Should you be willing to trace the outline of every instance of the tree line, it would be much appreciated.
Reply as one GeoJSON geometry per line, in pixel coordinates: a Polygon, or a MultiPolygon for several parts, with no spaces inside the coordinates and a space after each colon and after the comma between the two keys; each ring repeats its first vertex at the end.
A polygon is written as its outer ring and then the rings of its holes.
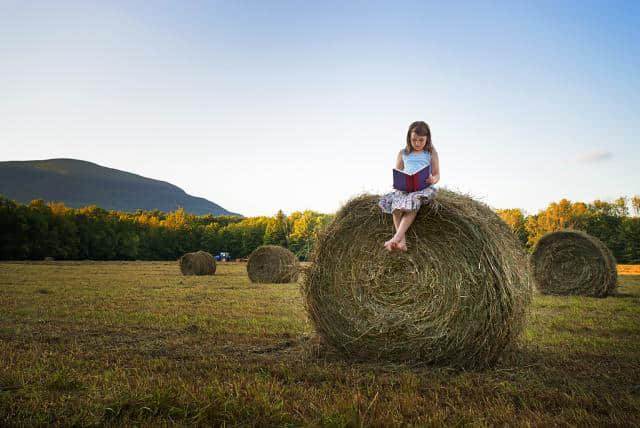
{"type": "Polygon", "coordinates": [[[640,264],[640,203],[640,196],[626,197],[622,196],[611,202],[596,200],[590,203],[575,202],[565,199],[552,203],[545,209],[534,215],[526,215],[519,209],[506,209],[496,210],[498,214],[512,229],[523,244],[532,249],[536,242],[546,233],[568,228],[581,230],[599,239],[611,249],[618,263],[640,264]],[[630,207],[633,211],[634,216],[630,215],[630,207]]]}
{"type": "MultiPolygon", "coordinates": [[[[254,249],[263,244],[279,245],[291,249],[302,261],[307,259],[318,233],[333,220],[333,215],[307,210],[286,215],[280,210],[273,217],[196,216],[179,209],[175,212],[139,211],[132,213],[105,210],[98,207],[70,208],[61,203],[46,203],[41,200],[35,200],[27,204],[20,204],[0,196],[0,260],[40,260],[46,257],[62,260],[175,260],[186,252],[202,249],[214,254],[224,251],[230,252],[233,258],[247,257],[254,249]]],[[[511,228],[524,245],[531,249],[542,235],[548,232],[569,228],[582,230],[602,240],[611,250],[619,263],[640,263],[640,195],[632,198],[621,197],[613,202],[595,200],[591,203],[573,202],[565,199],[552,203],[545,209],[534,215],[526,215],[519,209],[500,209],[495,211],[511,228]],[[629,207],[633,209],[635,215],[631,217],[629,207]]]]}
{"type": "Polygon", "coordinates": [[[223,251],[230,252],[233,258],[247,257],[254,249],[263,244],[279,245],[291,249],[302,261],[307,258],[316,236],[320,229],[330,222],[333,216],[310,211],[295,212],[287,216],[280,210],[272,217],[198,216],[187,213],[182,209],[169,213],[157,211],[139,211],[132,213],[105,210],[95,206],[80,208],[70,208],[61,203],[46,203],[41,200],[35,200],[27,204],[20,204],[0,196],[0,260],[41,260],[46,257],[63,260],[175,260],[186,252],[202,249],[213,254],[223,251]]]}

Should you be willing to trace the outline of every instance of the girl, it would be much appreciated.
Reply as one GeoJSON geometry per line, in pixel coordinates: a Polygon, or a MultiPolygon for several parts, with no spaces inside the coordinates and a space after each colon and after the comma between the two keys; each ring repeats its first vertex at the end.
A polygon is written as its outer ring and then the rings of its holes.
{"type": "Polygon", "coordinates": [[[406,238],[406,232],[415,219],[423,200],[428,201],[435,195],[435,190],[431,185],[436,184],[440,178],[439,161],[437,152],[431,143],[431,134],[429,126],[424,121],[416,121],[410,125],[407,134],[406,147],[398,153],[396,161],[396,168],[410,174],[419,170],[431,163],[431,174],[426,181],[431,186],[422,190],[409,193],[397,190],[380,197],[379,205],[385,213],[392,214],[395,232],[392,238],[384,243],[384,247],[389,251],[398,250],[407,251],[406,238]]]}

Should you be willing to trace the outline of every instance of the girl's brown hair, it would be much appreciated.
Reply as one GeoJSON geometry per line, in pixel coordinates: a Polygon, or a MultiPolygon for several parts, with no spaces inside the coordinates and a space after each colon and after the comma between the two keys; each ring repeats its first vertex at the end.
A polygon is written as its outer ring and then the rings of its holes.
{"type": "Polygon", "coordinates": [[[405,153],[410,154],[413,150],[411,143],[411,133],[414,132],[418,136],[426,136],[426,142],[424,150],[432,154],[433,147],[431,139],[431,132],[429,127],[427,123],[423,121],[416,121],[410,125],[407,133],[405,153]]]}

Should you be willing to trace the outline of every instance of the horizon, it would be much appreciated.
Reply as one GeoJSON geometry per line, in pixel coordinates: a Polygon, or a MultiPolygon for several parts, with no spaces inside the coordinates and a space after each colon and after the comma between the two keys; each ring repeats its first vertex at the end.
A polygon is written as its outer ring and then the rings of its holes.
{"type": "MultiPolygon", "coordinates": [[[[535,212],[530,212],[519,207],[500,207],[488,206],[493,210],[516,209],[520,209],[522,213],[525,217],[538,214],[548,209],[550,204],[559,202],[564,199],[572,203],[580,203],[591,204],[597,201],[602,201],[613,204],[615,200],[621,197],[626,198],[626,206],[629,211],[629,216],[633,217],[639,215],[635,213],[631,202],[631,198],[638,195],[619,195],[615,197],[607,200],[600,199],[588,200],[576,200],[564,198],[555,201],[551,201],[544,207],[542,207],[535,212]]],[[[31,161],[36,162],[60,160],[69,160],[90,163],[98,166],[131,174],[140,177],[157,181],[161,181],[171,185],[176,186],[172,183],[150,177],[146,177],[131,171],[125,171],[112,168],[107,165],[102,165],[98,163],[81,159],[67,158],[51,158],[49,159],[39,159],[10,161],[0,161],[0,162],[27,162],[31,161]]],[[[278,209],[272,213],[254,215],[250,216],[235,212],[244,218],[261,217],[271,217],[277,214],[278,211],[283,211],[284,214],[288,216],[295,212],[304,212],[306,209],[298,209],[290,211],[286,211],[281,209],[278,209]]],[[[201,198],[200,196],[189,193],[188,189],[179,188],[182,190],[190,197],[201,198]]],[[[338,210],[331,212],[323,212],[311,210],[318,213],[330,215],[335,214],[338,210]]],[[[64,203],[64,201],[58,201],[53,200],[44,202],[48,203],[64,203]]],[[[223,206],[221,207],[227,211],[232,212],[223,206]]],[[[143,211],[147,212],[154,211],[143,209],[143,211]]],[[[360,196],[356,194],[352,197],[360,196]]],[[[206,199],[210,202],[216,202],[206,199]]]]}
{"type": "Polygon", "coordinates": [[[0,83],[0,140],[5,148],[0,161],[16,161],[67,158],[82,160],[176,185],[190,195],[203,198],[248,217],[308,210],[334,214],[345,201],[363,192],[383,193],[389,190],[396,152],[403,147],[408,124],[418,119],[429,123],[442,167],[441,187],[466,193],[496,209],[518,208],[531,215],[564,198],[576,202],[608,201],[640,193],[640,156],[636,140],[640,130],[640,2],[541,2],[534,4],[503,2],[489,8],[478,2],[462,2],[462,8],[417,2],[329,2],[320,4],[278,3],[164,3],[156,5],[120,2],[105,4],[10,2],[0,5],[0,51],[6,63],[0,83]]]}

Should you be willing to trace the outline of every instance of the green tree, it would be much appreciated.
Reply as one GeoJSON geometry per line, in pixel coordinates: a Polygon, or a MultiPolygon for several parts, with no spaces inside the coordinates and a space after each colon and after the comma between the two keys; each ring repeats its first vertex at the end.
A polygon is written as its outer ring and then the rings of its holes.
{"type": "Polygon", "coordinates": [[[583,227],[581,229],[602,241],[606,246],[610,248],[618,262],[624,261],[624,235],[621,229],[623,218],[615,214],[615,210],[610,210],[608,215],[602,212],[592,213],[587,217],[583,227]]]}
{"type": "Polygon", "coordinates": [[[217,254],[220,250],[221,246],[220,231],[220,226],[216,223],[211,223],[204,226],[203,231],[201,236],[200,247],[213,255],[217,254]]]}
{"type": "Polygon", "coordinates": [[[628,216],[629,212],[628,208],[627,207],[627,200],[629,200],[625,197],[623,196],[616,199],[613,204],[615,215],[619,216],[620,217],[628,216]]]}
{"type": "Polygon", "coordinates": [[[589,206],[589,211],[595,214],[613,215],[615,211],[614,205],[606,201],[598,200],[594,200],[589,206]]]}
{"type": "Polygon", "coordinates": [[[324,226],[327,221],[327,216],[310,210],[302,212],[295,212],[290,215],[289,222],[291,225],[291,233],[289,239],[289,249],[301,260],[307,260],[315,242],[319,230],[324,226]]]}
{"type": "Polygon", "coordinates": [[[279,210],[274,217],[270,219],[266,227],[264,238],[264,244],[273,245],[277,245],[288,248],[289,236],[291,228],[288,220],[282,210],[279,210]]]}
{"type": "Polygon", "coordinates": [[[525,217],[521,210],[517,208],[512,209],[498,209],[496,212],[506,224],[510,226],[511,229],[519,240],[525,245],[527,244],[528,236],[525,226],[526,222],[525,217]]]}
{"type": "Polygon", "coordinates": [[[634,214],[637,216],[640,215],[640,195],[636,195],[631,198],[631,204],[634,210],[634,214]]]}
{"type": "Polygon", "coordinates": [[[27,228],[26,233],[28,245],[28,253],[27,258],[40,260],[47,256],[51,256],[57,243],[51,241],[49,226],[52,216],[50,208],[46,205],[42,199],[38,199],[30,202],[27,206],[27,228]]]}
{"type": "Polygon", "coordinates": [[[525,229],[528,236],[528,243],[531,248],[544,234],[551,232],[561,230],[567,228],[584,229],[585,220],[589,213],[588,206],[581,202],[573,203],[567,199],[563,199],[558,202],[552,202],[545,210],[541,211],[536,215],[530,216],[526,219],[525,225],[525,229]]]}
{"type": "Polygon", "coordinates": [[[28,229],[27,211],[25,206],[19,205],[14,201],[0,197],[0,259],[4,260],[17,259],[23,259],[27,258],[29,249],[26,232],[28,229]]]}
{"type": "Polygon", "coordinates": [[[621,227],[622,234],[624,237],[624,245],[622,255],[619,259],[620,262],[632,264],[640,264],[640,217],[627,217],[622,220],[621,227]]]}
{"type": "Polygon", "coordinates": [[[233,258],[246,257],[259,246],[262,245],[267,227],[271,220],[266,217],[257,217],[244,219],[237,223],[228,224],[223,230],[223,238],[224,247],[219,250],[230,252],[233,258]]]}
{"type": "Polygon", "coordinates": [[[61,203],[48,203],[52,217],[50,223],[50,235],[49,240],[53,246],[51,256],[57,259],[77,259],[79,254],[79,242],[78,229],[75,220],[74,210],[61,203]]]}

